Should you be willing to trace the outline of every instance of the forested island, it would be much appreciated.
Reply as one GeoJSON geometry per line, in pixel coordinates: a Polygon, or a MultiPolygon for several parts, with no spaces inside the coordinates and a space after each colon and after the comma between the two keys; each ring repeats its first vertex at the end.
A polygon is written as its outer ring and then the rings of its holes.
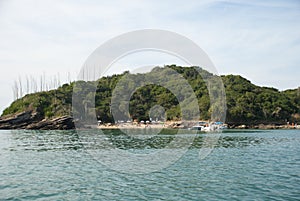
{"type": "MultiPolygon", "coordinates": [[[[73,117],[74,113],[84,115],[95,115],[92,111],[96,111],[96,116],[103,123],[115,123],[111,111],[111,105],[112,93],[120,79],[125,75],[131,74],[127,71],[121,74],[103,77],[96,81],[81,81],[71,82],[63,85],[54,90],[44,91],[25,95],[25,96],[16,100],[7,108],[3,112],[0,119],[0,129],[74,129],[74,121],[73,117]],[[93,106],[89,101],[82,98],[78,104],[83,106],[77,111],[72,110],[72,97],[74,85],[78,88],[77,91],[82,91],[86,90],[85,95],[95,97],[95,105],[93,106]],[[96,94],[87,90],[96,86],[96,94]]],[[[242,125],[249,127],[253,127],[260,124],[269,125],[285,125],[289,123],[295,124],[300,123],[300,88],[281,91],[274,88],[257,86],[253,84],[248,80],[238,75],[222,75],[221,78],[225,87],[227,108],[226,117],[226,123],[232,127],[236,127],[242,125]]],[[[124,114],[124,120],[131,119],[139,121],[144,121],[149,120],[149,113],[151,108],[156,105],[162,106],[165,110],[166,116],[166,120],[180,120],[182,116],[179,104],[179,100],[167,89],[158,85],[150,84],[139,88],[131,96],[129,104],[129,114],[124,114]]],[[[171,69],[184,77],[192,88],[197,99],[202,120],[209,120],[211,115],[212,106],[210,103],[209,91],[203,78],[204,75],[206,79],[215,79],[217,76],[206,71],[199,67],[184,67],[172,65],[161,67],[156,67],[150,72],[158,79],[163,79],[169,71],[166,69],[171,69]]],[[[145,74],[139,74],[140,83],[145,74]]],[[[123,105],[119,105],[121,111],[123,105]]]]}

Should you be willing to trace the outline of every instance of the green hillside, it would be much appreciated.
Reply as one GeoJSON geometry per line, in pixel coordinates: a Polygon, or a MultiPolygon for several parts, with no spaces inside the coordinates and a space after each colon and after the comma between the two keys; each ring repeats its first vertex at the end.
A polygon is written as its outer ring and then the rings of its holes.
{"type": "MultiPolygon", "coordinates": [[[[36,110],[42,118],[52,118],[65,115],[72,115],[73,112],[78,116],[83,115],[93,115],[93,106],[89,100],[94,96],[94,89],[96,86],[95,105],[96,116],[104,122],[113,122],[111,111],[111,107],[119,111],[122,119],[126,120],[130,118],[140,120],[148,120],[150,109],[156,105],[160,105],[164,108],[167,115],[167,120],[179,120],[182,116],[179,103],[186,98],[185,89],[173,72],[175,71],[184,77],[192,88],[197,98],[201,116],[201,119],[210,119],[212,108],[217,105],[210,105],[210,100],[207,87],[203,77],[207,79],[216,79],[216,75],[211,74],[197,67],[181,67],[173,65],[162,68],[157,67],[147,74],[141,74],[135,75],[125,71],[123,74],[104,77],[95,82],[89,82],[79,81],[75,83],[65,84],[57,89],[45,92],[41,92],[27,95],[22,98],[15,101],[3,112],[2,116],[16,113],[28,110],[36,110]],[[118,105],[111,105],[111,101],[112,93],[116,86],[121,87],[120,90],[124,92],[123,96],[129,93],[131,96],[129,104],[129,113],[124,112],[127,103],[122,103],[118,105]],[[184,95],[178,99],[172,92],[164,87],[157,85],[144,83],[147,76],[154,80],[163,80],[167,77],[174,76],[174,80],[167,82],[174,87],[184,95]],[[76,107],[77,111],[71,112],[72,96],[74,86],[76,86],[75,92],[84,94],[83,98],[78,100],[76,104],[83,107],[76,107]],[[134,80],[134,83],[126,82],[122,83],[122,79],[125,75],[134,80]],[[136,83],[141,86],[131,95],[130,90],[134,88],[136,83]]],[[[237,125],[242,124],[251,125],[263,123],[266,124],[272,123],[279,124],[284,124],[288,121],[293,122],[300,122],[300,93],[299,89],[289,90],[280,92],[277,89],[257,86],[253,84],[248,80],[238,75],[227,75],[221,77],[223,81],[226,93],[227,109],[226,122],[237,125]]],[[[191,116],[194,109],[190,108],[191,116]]],[[[158,114],[157,118],[162,118],[158,114]]]]}

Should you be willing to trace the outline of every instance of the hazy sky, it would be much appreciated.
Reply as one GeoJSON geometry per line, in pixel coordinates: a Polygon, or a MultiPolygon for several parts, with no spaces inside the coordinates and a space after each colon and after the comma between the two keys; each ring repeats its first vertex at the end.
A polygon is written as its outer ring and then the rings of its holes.
{"type": "MultiPolygon", "coordinates": [[[[59,73],[62,80],[69,71],[74,78],[89,55],[100,45],[109,39],[126,32],[142,29],[162,29],[176,32],[189,38],[198,44],[211,58],[220,74],[240,74],[258,85],[271,86],[281,90],[300,86],[300,4],[300,0],[248,1],[229,0],[219,1],[215,0],[209,1],[117,1],[53,0],[0,0],[0,65],[1,69],[0,80],[0,112],[9,105],[13,97],[11,88],[14,80],[21,76],[31,75],[36,76],[44,74],[51,76],[59,73]]],[[[135,65],[134,61],[125,59],[121,65],[135,65]]],[[[158,59],[153,63],[161,61],[158,59]]],[[[157,55],[153,54],[153,58],[157,55]]]]}

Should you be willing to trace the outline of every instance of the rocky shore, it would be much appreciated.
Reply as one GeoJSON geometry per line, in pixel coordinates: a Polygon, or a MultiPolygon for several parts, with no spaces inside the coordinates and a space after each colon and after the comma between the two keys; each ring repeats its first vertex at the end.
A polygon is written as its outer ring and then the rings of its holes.
{"type": "Polygon", "coordinates": [[[40,117],[36,111],[26,111],[24,112],[18,113],[14,115],[11,115],[0,117],[0,129],[18,129],[39,130],[63,130],[74,129],[75,127],[74,122],[72,117],[68,116],[64,116],[51,119],[44,119],[40,117]]]}
{"type": "Polygon", "coordinates": [[[300,125],[294,124],[287,124],[283,125],[279,124],[258,124],[256,125],[229,125],[229,128],[232,129],[258,129],[262,130],[279,129],[300,129],[300,125]]]}

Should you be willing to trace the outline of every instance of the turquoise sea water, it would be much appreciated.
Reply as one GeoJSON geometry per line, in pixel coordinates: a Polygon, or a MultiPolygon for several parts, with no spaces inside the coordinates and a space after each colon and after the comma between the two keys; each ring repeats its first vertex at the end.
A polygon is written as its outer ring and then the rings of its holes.
{"type": "MultiPolygon", "coordinates": [[[[72,131],[0,131],[0,200],[300,200],[300,130],[270,130],[266,131],[250,130],[229,130],[222,133],[212,153],[202,160],[199,159],[199,151],[207,134],[197,134],[194,143],[180,159],[171,165],[161,170],[146,174],[130,174],[122,173],[112,170],[91,156],[89,149],[100,151],[104,149],[101,145],[87,146],[85,140],[91,136],[95,137],[95,131],[84,131],[85,138],[79,137],[79,133],[72,131]]],[[[174,138],[170,134],[134,141],[116,131],[107,131],[106,138],[124,151],[147,153],[161,149],[174,138]]],[[[193,137],[189,134],[184,137],[193,137]]]]}

